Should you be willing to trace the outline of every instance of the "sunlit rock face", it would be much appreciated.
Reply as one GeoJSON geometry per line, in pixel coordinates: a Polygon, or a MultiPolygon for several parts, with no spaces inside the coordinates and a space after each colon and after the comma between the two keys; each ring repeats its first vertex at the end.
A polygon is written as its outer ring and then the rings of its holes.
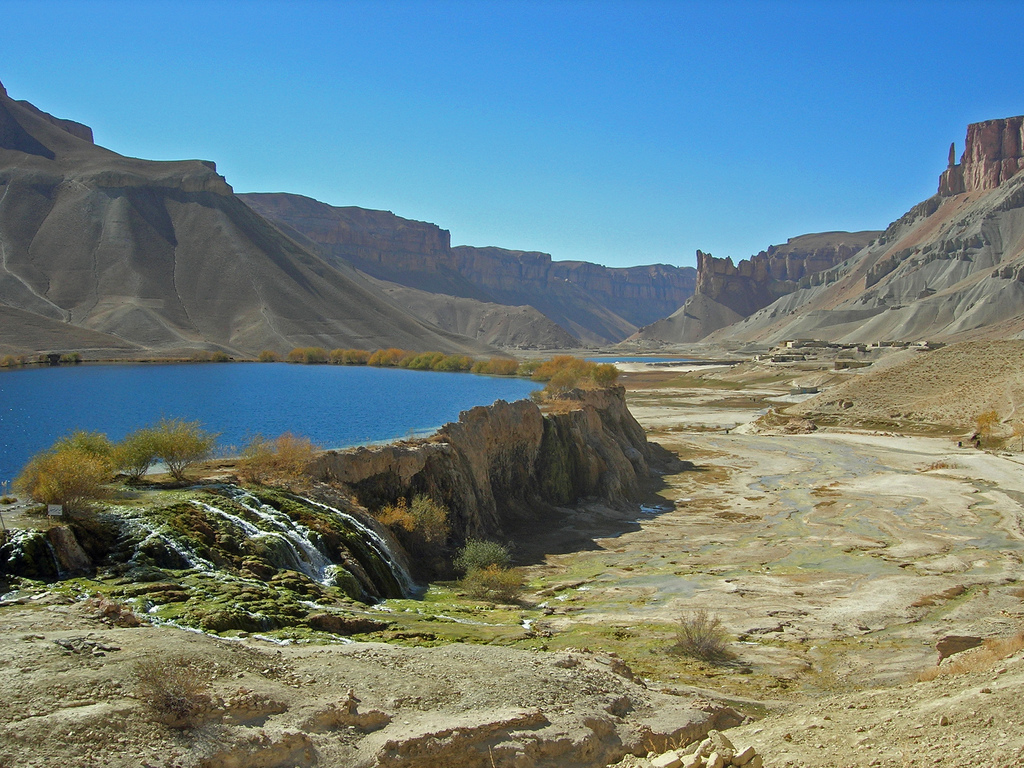
{"type": "Polygon", "coordinates": [[[1015,175],[1024,167],[1024,115],[975,123],[968,126],[965,147],[959,164],[954,164],[955,150],[951,145],[948,168],[940,175],[938,194],[945,196],[995,189],[1015,175]]]}

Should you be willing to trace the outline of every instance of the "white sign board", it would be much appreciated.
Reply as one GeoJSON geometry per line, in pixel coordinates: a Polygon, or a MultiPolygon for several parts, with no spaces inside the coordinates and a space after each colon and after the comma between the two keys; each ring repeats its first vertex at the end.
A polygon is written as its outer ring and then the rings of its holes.
{"type": "Polygon", "coordinates": [[[47,507],[47,511],[49,516],[62,516],[63,512],[63,506],[59,504],[48,504],[47,507]]]}

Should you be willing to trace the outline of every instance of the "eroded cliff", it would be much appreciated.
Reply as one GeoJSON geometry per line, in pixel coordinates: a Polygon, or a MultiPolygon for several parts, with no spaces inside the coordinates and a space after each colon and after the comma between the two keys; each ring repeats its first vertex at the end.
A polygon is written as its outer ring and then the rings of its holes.
{"type": "Polygon", "coordinates": [[[1007,117],[968,125],[965,148],[958,165],[955,161],[955,144],[951,144],[947,169],[939,177],[939,194],[943,197],[969,192],[992,190],[1013,176],[1024,167],[1024,116],[1007,117]]]}
{"type": "Polygon", "coordinates": [[[575,390],[556,399],[544,413],[533,401],[499,402],[462,412],[458,422],[446,425],[429,439],[325,453],[317,462],[312,474],[350,487],[361,504],[371,509],[420,493],[427,493],[450,508],[456,537],[500,537],[524,522],[542,520],[552,506],[571,504],[587,497],[596,497],[616,505],[638,497],[641,479],[648,476],[651,451],[643,430],[627,409],[623,387],[598,390],[575,390]]]}
{"type": "Polygon", "coordinates": [[[735,265],[731,258],[717,258],[697,250],[698,268],[695,293],[684,305],[667,318],[642,329],[635,335],[636,339],[655,339],[673,342],[694,342],[719,329],[738,321],[802,287],[817,285],[828,279],[827,271],[851,257],[882,233],[873,231],[857,232],[831,232],[810,234],[788,239],[786,244],[773,246],[735,265]]]}

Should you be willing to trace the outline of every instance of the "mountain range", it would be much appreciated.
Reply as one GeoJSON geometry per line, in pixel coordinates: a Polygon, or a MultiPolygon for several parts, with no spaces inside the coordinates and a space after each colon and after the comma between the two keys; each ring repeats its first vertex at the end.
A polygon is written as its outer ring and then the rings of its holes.
{"type": "Polygon", "coordinates": [[[0,83],[0,354],[76,351],[92,357],[176,356],[207,349],[249,358],[268,348],[281,354],[295,347],[366,348],[397,347],[490,356],[504,349],[565,349],[616,344],[662,347],[699,341],[730,345],[808,338],[847,341],[1001,338],[1024,335],[1024,121],[1024,116],[971,124],[959,163],[952,148],[936,194],[881,231],[817,233],[796,237],[737,263],[697,251],[698,269],[660,264],[623,268],[554,259],[546,253],[452,244],[448,230],[383,211],[334,206],[293,193],[236,194],[210,161],[158,162],[125,157],[95,144],[91,129],[11,98],[0,83]]]}
{"type": "Polygon", "coordinates": [[[285,352],[296,346],[433,349],[471,354],[494,354],[498,348],[566,348],[619,341],[634,332],[638,326],[674,309],[692,293],[696,270],[663,265],[612,270],[589,262],[555,262],[549,255],[492,248],[451,247],[449,233],[435,225],[407,220],[388,212],[334,207],[296,195],[236,195],[211,161],[157,162],[125,157],[95,144],[90,127],[53,116],[24,101],[14,100],[0,87],[0,354],[77,350],[93,356],[179,355],[202,348],[247,357],[266,349],[285,352]]]}
{"type": "Polygon", "coordinates": [[[3,319],[0,350],[13,353],[69,349],[94,354],[179,353],[184,350],[208,349],[249,357],[265,349],[285,351],[296,346],[363,347],[395,346],[469,353],[491,352],[487,345],[425,323],[351,270],[330,265],[301,247],[242,203],[212,163],[199,161],[156,162],[124,157],[94,144],[88,127],[53,117],[25,103],[11,99],[0,84],[0,315],[3,319]]]}

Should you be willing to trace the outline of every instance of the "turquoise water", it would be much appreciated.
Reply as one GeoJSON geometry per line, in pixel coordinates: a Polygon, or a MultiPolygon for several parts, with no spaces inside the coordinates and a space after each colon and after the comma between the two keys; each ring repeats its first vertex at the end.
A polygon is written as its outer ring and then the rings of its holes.
{"type": "Polygon", "coordinates": [[[287,431],[308,437],[322,447],[342,447],[399,438],[430,431],[458,417],[460,411],[500,399],[511,401],[525,397],[539,386],[529,380],[354,366],[312,366],[277,363],[91,365],[0,371],[0,482],[13,479],[30,456],[74,429],[105,432],[114,441],[163,417],[200,421],[209,431],[218,432],[221,451],[242,446],[255,434],[273,437],[287,431]]]}

